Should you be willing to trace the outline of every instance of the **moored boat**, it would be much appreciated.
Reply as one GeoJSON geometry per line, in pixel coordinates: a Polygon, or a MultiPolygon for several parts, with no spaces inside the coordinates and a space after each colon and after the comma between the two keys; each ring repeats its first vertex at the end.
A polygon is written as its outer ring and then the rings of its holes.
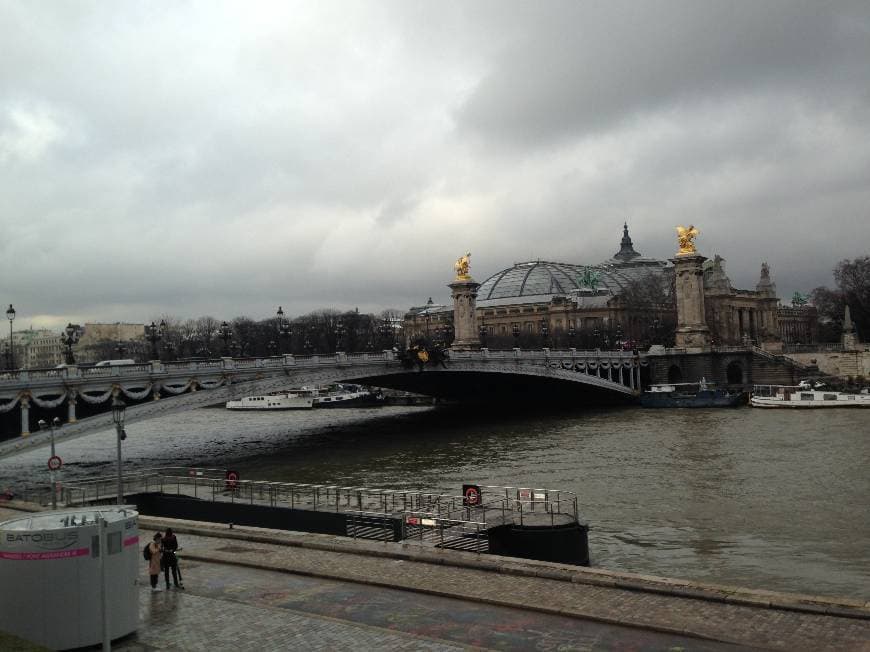
{"type": "Polygon", "coordinates": [[[870,394],[864,392],[856,394],[827,389],[819,385],[813,386],[808,383],[804,382],[796,386],[764,385],[755,386],[750,398],[750,406],[765,408],[801,408],[805,409],[820,408],[839,408],[870,407],[870,394]]]}
{"type": "Polygon", "coordinates": [[[736,392],[731,392],[725,389],[712,387],[702,379],[700,383],[674,383],[653,385],[640,396],[641,406],[651,408],[696,408],[731,407],[741,405],[744,399],[743,394],[736,392]]]}
{"type": "Polygon", "coordinates": [[[282,393],[244,397],[240,399],[228,401],[226,404],[226,409],[235,410],[280,410],[311,409],[314,405],[314,400],[312,396],[293,392],[282,393]]]}
{"type": "Polygon", "coordinates": [[[300,390],[301,392],[311,391],[314,408],[350,407],[383,403],[383,395],[379,392],[374,392],[367,388],[359,385],[343,384],[337,384],[324,389],[320,388],[313,390],[300,390]]]}

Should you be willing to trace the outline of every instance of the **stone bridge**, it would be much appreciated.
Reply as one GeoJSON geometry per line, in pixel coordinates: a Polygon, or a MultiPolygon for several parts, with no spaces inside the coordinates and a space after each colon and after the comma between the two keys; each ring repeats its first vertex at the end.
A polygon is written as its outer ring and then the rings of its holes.
{"type": "Polygon", "coordinates": [[[126,409],[126,422],[130,423],[251,395],[338,382],[350,382],[425,394],[446,399],[483,402],[495,400],[506,403],[554,401],[564,405],[598,404],[629,401],[640,393],[641,382],[640,369],[646,362],[642,355],[619,351],[535,350],[491,351],[484,349],[451,353],[446,363],[418,365],[399,359],[394,352],[300,356],[289,355],[252,359],[223,358],[214,360],[93,367],[68,367],[44,370],[24,370],[0,373],[0,413],[20,408],[22,436],[0,444],[0,459],[49,443],[48,433],[30,433],[30,408],[54,409],[67,402],[67,423],[54,433],[57,442],[112,427],[111,412],[76,420],[76,406],[79,400],[94,405],[110,403],[113,396],[139,402],[126,409]]]}

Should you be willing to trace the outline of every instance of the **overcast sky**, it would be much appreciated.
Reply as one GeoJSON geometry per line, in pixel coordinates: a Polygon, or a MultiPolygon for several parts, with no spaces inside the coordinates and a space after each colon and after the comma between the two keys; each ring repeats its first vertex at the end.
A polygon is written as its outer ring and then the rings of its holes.
{"type": "Polygon", "coordinates": [[[162,315],[266,318],[281,305],[292,317],[320,307],[374,311],[448,300],[455,258],[471,250],[471,273],[479,281],[517,261],[540,259],[593,265],[616,253],[625,220],[639,252],[667,259],[676,252],[675,225],[694,223],[701,232],[695,243],[703,255],[721,254],[734,286],[754,289],[761,262],[768,261],[781,297],[832,283],[831,270],[840,259],[868,255],[870,239],[870,2],[852,2],[665,2],[354,1],[208,2],[0,0],[0,303],[16,305],[16,328],[99,321],[149,321],[162,315]]]}

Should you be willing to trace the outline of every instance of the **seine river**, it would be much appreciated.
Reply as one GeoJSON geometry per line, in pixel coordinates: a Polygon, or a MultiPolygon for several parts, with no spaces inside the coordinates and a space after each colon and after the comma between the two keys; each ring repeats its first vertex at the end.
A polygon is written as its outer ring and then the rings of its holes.
{"type": "MultiPolygon", "coordinates": [[[[578,493],[583,517],[589,522],[592,565],[618,570],[761,588],[870,599],[870,410],[767,411],[749,408],[710,410],[651,410],[616,408],[571,413],[503,415],[495,409],[384,407],[300,412],[230,413],[222,409],[204,409],[130,425],[123,451],[128,469],[175,464],[237,468],[243,478],[390,488],[408,488],[457,493],[462,482],[566,489],[578,493]]],[[[66,481],[84,474],[113,473],[115,454],[114,430],[59,444],[66,481]]],[[[14,484],[14,479],[46,480],[47,449],[0,462],[0,482],[14,484]]]]}

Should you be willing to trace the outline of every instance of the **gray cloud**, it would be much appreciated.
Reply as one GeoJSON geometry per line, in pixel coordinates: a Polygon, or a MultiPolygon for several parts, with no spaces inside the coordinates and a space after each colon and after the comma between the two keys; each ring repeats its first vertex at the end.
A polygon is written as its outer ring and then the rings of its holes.
{"type": "Polygon", "coordinates": [[[521,259],[538,258],[596,263],[616,252],[623,220],[628,220],[637,249],[664,259],[674,253],[674,225],[695,222],[703,252],[723,254],[735,285],[753,287],[762,259],[770,263],[782,296],[831,282],[830,270],[839,259],[867,254],[870,201],[870,78],[870,12],[865,3],[511,3],[372,3],[362,1],[243,6],[231,3],[4,3],[0,11],[0,301],[15,303],[23,323],[57,325],[70,320],[150,320],[159,314],[267,317],[280,304],[293,315],[324,306],[378,310],[446,298],[454,259],[469,249],[478,280],[521,259]]]}

